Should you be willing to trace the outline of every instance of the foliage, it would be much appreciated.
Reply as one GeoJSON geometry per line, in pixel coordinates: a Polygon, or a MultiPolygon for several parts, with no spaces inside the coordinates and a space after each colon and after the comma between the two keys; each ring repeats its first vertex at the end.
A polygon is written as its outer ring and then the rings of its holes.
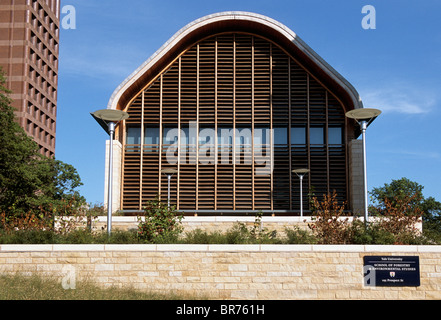
{"type": "Polygon", "coordinates": [[[5,87],[5,76],[0,69],[0,182],[0,211],[9,218],[20,217],[30,217],[31,213],[36,218],[42,218],[42,213],[65,215],[73,214],[85,204],[85,200],[76,189],[82,185],[80,177],[74,167],[61,161],[42,156],[38,151],[38,145],[26,133],[16,120],[14,109],[11,105],[10,92],[5,87]]]}
{"type": "Polygon", "coordinates": [[[138,237],[143,240],[149,242],[161,242],[177,238],[183,230],[181,223],[183,216],[177,212],[174,206],[168,207],[168,205],[160,201],[159,196],[157,196],[154,200],[148,201],[144,209],[144,217],[138,217],[138,237]]]}
{"type": "Polygon", "coordinates": [[[285,228],[285,231],[287,239],[286,238],[286,243],[291,244],[317,244],[318,242],[318,238],[306,230],[304,230],[296,226],[289,228],[285,228]]]}
{"type": "Polygon", "coordinates": [[[312,197],[312,203],[314,215],[312,218],[313,223],[307,225],[322,244],[333,244],[340,243],[342,244],[349,243],[351,238],[349,232],[349,227],[350,225],[349,218],[344,218],[344,212],[345,204],[339,204],[335,190],[332,195],[328,194],[323,196],[323,201],[318,201],[317,197],[312,197]]]}
{"type": "Polygon", "coordinates": [[[371,195],[374,204],[370,206],[369,211],[374,215],[385,215],[393,213],[391,210],[395,207],[407,215],[414,215],[416,212],[422,216],[423,226],[423,230],[431,232],[441,232],[441,203],[437,201],[432,197],[424,198],[423,193],[424,187],[416,182],[410,180],[406,178],[402,178],[398,180],[393,180],[388,184],[384,184],[384,187],[373,188],[371,195]],[[402,206],[405,202],[406,206],[402,206]]]}
{"type": "Polygon", "coordinates": [[[386,198],[384,202],[385,208],[381,210],[382,216],[376,223],[381,229],[398,235],[407,234],[416,234],[419,232],[416,227],[420,220],[422,215],[422,211],[419,206],[415,206],[414,204],[417,194],[410,196],[405,195],[402,197],[394,197],[394,202],[386,198]]]}

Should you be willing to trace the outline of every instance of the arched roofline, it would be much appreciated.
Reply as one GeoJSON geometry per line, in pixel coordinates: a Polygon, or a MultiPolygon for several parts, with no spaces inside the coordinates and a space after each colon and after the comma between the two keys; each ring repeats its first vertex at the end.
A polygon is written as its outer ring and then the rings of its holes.
{"type": "Polygon", "coordinates": [[[290,29],[276,20],[259,14],[236,11],[222,12],[206,16],[191,22],[180,30],[118,86],[113,93],[108,103],[108,109],[124,109],[129,101],[144,88],[145,84],[159,73],[174,59],[183,51],[199,41],[211,35],[228,32],[247,32],[271,39],[299,61],[307,70],[320,79],[323,84],[341,99],[347,111],[358,108],[363,108],[363,103],[356,89],[341,75],[324,60],[290,29]]]}

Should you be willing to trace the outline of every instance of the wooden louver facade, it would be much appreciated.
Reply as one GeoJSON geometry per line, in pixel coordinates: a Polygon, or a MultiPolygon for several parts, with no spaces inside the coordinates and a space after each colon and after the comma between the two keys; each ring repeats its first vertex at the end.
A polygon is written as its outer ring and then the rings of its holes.
{"type": "Polygon", "coordinates": [[[120,137],[123,148],[121,199],[121,210],[141,210],[147,201],[160,194],[162,200],[167,200],[167,178],[160,170],[173,167],[179,171],[171,178],[171,203],[184,212],[213,213],[265,211],[275,213],[296,215],[300,208],[300,196],[299,179],[291,170],[299,168],[309,168],[310,172],[303,182],[304,210],[308,211],[308,193],[312,192],[317,196],[336,190],[340,201],[348,201],[347,125],[344,107],[337,95],[328,89],[293,56],[289,55],[282,47],[258,35],[238,32],[227,32],[208,37],[188,47],[156,76],[131,100],[126,109],[131,117],[125,121],[120,137]],[[266,174],[257,174],[267,164],[255,158],[263,155],[255,150],[263,146],[270,156],[272,169],[266,174]],[[207,145],[214,148],[214,162],[202,163],[198,160],[206,150],[207,145]],[[177,162],[171,164],[166,155],[173,143],[179,147],[175,151],[177,162]],[[205,129],[210,129],[216,136],[201,143],[199,133],[205,129]],[[233,135],[240,130],[251,130],[251,139],[241,139],[233,135]],[[221,129],[229,129],[233,134],[231,141],[220,140],[221,129]],[[166,140],[166,134],[171,129],[178,129],[175,141],[166,140]],[[196,139],[187,139],[191,124],[196,124],[196,139]],[[257,130],[268,133],[269,140],[255,139],[257,130]],[[239,151],[239,161],[233,161],[239,151]],[[225,151],[230,161],[225,162],[225,151]],[[222,162],[220,151],[224,152],[222,162]]]}

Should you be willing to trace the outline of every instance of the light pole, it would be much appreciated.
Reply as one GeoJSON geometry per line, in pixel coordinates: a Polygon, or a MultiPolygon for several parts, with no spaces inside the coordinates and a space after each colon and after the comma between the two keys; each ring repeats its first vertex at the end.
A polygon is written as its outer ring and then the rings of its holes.
{"type": "Polygon", "coordinates": [[[168,184],[168,195],[167,206],[169,210],[170,208],[170,188],[171,178],[173,175],[174,174],[178,172],[177,170],[169,168],[165,169],[162,169],[161,172],[165,174],[167,176],[168,184]]]}
{"type": "Polygon", "coordinates": [[[108,198],[107,205],[108,209],[107,216],[107,230],[109,236],[111,232],[112,218],[112,184],[113,162],[113,147],[114,133],[116,125],[121,121],[126,119],[130,116],[128,113],[120,110],[110,109],[102,109],[91,114],[103,128],[109,133],[110,137],[109,152],[108,175],[108,198]]]}
{"type": "Polygon", "coordinates": [[[297,174],[297,175],[300,179],[300,216],[303,217],[303,178],[310,170],[308,169],[296,169],[291,171],[297,174]]]}
{"type": "Polygon", "coordinates": [[[363,167],[364,189],[364,216],[365,224],[368,223],[368,202],[367,171],[366,148],[366,138],[365,138],[367,126],[377,117],[381,114],[381,110],[370,108],[363,108],[359,109],[352,110],[346,113],[346,117],[353,119],[360,125],[361,130],[362,134],[363,156],[363,167]]]}

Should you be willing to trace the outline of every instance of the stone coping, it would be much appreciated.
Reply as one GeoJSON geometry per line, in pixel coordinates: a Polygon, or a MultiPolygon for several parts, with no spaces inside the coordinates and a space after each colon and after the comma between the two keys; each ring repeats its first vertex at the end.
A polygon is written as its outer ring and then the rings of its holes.
{"type": "Polygon", "coordinates": [[[429,246],[431,245],[310,245],[306,244],[296,245],[278,245],[266,244],[236,245],[214,244],[82,244],[78,245],[72,244],[54,244],[32,245],[4,244],[0,246],[0,253],[5,252],[39,252],[98,251],[110,252],[115,251],[162,252],[263,252],[353,252],[366,253],[373,252],[396,253],[441,253],[441,246],[437,245],[429,246]]]}
{"type": "MultiPolygon", "coordinates": [[[[182,218],[182,222],[236,222],[254,222],[256,218],[255,216],[186,216],[182,218]]],[[[311,216],[302,216],[304,217],[296,216],[264,216],[260,219],[263,223],[290,222],[296,223],[301,222],[311,222],[313,221],[311,216]]],[[[112,216],[112,223],[118,222],[122,223],[137,222],[138,216],[112,216]]],[[[107,216],[98,216],[97,219],[98,222],[107,222],[107,216]]],[[[352,216],[344,216],[339,219],[344,219],[348,218],[350,222],[354,217],[352,216]]],[[[363,220],[363,217],[356,217],[362,220],[363,220]]],[[[144,216],[139,216],[142,218],[144,216]]]]}

